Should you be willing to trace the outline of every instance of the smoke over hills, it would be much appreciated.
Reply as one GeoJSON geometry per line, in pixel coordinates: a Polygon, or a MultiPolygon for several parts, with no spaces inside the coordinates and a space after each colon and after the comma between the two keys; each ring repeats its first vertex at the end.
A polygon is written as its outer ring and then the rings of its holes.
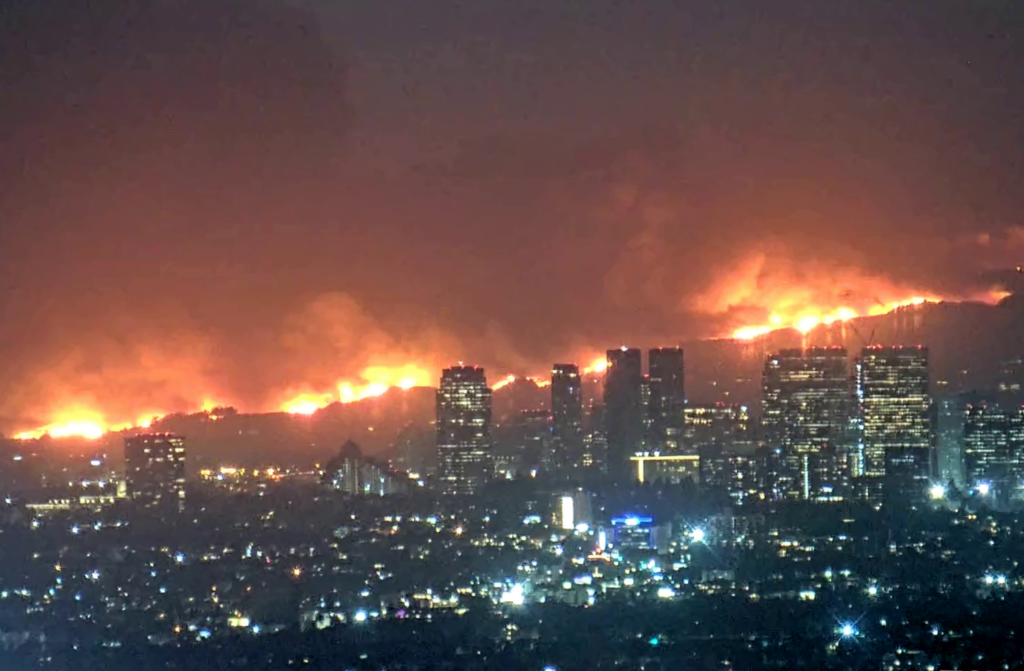
{"type": "Polygon", "coordinates": [[[921,12],[897,12],[880,0],[817,9],[786,0],[771,11],[668,5],[653,9],[622,3],[389,3],[355,7],[344,3],[217,0],[82,3],[43,0],[0,8],[0,133],[0,431],[11,433],[80,417],[118,426],[151,415],[229,403],[250,411],[275,410],[298,395],[341,397],[339,384],[372,385],[381,369],[436,371],[458,359],[482,364],[495,374],[542,375],[553,360],[587,361],[611,345],[675,344],[728,334],[738,329],[848,308],[859,314],[913,297],[990,300],[1017,280],[999,273],[1021,262],[1019,91],[1005,87],[1024,66],[1020,41],[984,39],[1003,18],[940,0],[921,12]]]}

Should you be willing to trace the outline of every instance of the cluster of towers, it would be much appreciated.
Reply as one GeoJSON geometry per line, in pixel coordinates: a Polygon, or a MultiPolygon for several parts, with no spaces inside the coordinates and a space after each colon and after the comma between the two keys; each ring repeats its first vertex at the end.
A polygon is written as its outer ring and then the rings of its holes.
{"type": "MultiPolygon", "coordinates": [[[[585,412],[582,372],[576,364],[554,364],[551,381],[551,467],[558,472],[570,473],[586,467],[599,467],[612,478],[627,481],[643,478],[644,464],[652,460],[712,460],[742,441],[752,456],[758,444],[757,476],[762,497],[826,502],[852,499],[881,500],[886,492],[913,492],[925,495],[940,476],[936,456],[938,418],[930,387],[928,349],[920,346],[865,347],[853,360],[845,348],[830,347],[783,350],[766,357],[762,373],[761,423],[756,442],[748,431],[747,407],[694,405],[686,401],[684,351],[676,347],[651,349],[647,353],[647,374],[644,370],[642,351],[625,347],[608,351],[602,398],[585,412]],[[702,429],[713,426],[714,440],[700,437],[702,429]]],[[[437,397],[437,438],[442,489],[451,494],[476,492],[490,474],[491,391],[482,368],[461,366],[444,370],[437,397]]],[[[986,442],[975,438],[980,461],[988,464],[1002,454],[1000,444],[986,432],[986,442]]],[[[700,474],[712,467],[701,463],[700,474]]],[[[991,421],[1006,425],[998,416],[991,421]]]]}

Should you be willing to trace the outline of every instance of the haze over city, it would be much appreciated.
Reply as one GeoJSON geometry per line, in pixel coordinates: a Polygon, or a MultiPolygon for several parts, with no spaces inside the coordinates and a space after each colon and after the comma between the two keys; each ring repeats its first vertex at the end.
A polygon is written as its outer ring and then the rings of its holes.
{"type": "Polygon", "coordinates": [[[1024,669],[1024,565],[1024,4],[1019,0],[9,0],[0,4],[0,663],[1,671],[293,671],[667,671],[1024,669]]]}
{"type": "Polygon", "coordinates": [[[3,139],[0,250],[1,357],[0,427],[10,434],[82,415],[121,425],[153,413],[194,410],[212,401],[255,411],[279,409],[303,394],[341,394],[337,385],[401,384],[407,366],[418,384],[436,383],[437,369],[458,360],[477,361],[498,375],[543,373],[554,359],[583,360],[618,342],[677,342],[855,312],[919,298],[998,300],[1022,246],[1018,88],[1007,86],[1021,67],[1021,45],[1010,30],[1020,10],[1013,4],[937,2],[907,13],[885,2],[736,4],[522,3],[294,3],[215,1],[200,4],[47,2],[6,6],[2,14],[3,139]],[[368,367],[395,373],[363,376],[368,367]]]}

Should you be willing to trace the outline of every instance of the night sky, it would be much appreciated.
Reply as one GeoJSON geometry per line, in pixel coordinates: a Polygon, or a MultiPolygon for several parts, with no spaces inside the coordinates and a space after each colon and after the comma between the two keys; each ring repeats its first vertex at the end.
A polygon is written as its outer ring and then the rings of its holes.
{"type": "Polygon", "coordinates": [[[254,410],[274,406],[283,389],[329,385],[368,366],[477,361],[498,372],[542,373],[552,360],[578,358],[624,341],[644,345],[720,335],[746,321],[760,321],[786,293],[824,305],[905,292],[964,298],[989,289],[997,269],[1019,263],[1024,240],[1024,4],[1018,1],[744,0],[722,1],[415,0],[290,2],[285,0],[67,1],[3,2],[0,18],[0,430],[41,422],[68,403],[118,412],[187,410],[208,395],[254,410]]]}

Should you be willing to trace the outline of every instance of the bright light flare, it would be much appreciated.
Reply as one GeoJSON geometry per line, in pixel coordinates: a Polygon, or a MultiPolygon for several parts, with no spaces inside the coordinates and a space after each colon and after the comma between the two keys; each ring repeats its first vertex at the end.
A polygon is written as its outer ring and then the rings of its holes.
{"type": "MultiPolygon", "coordinates": [[[[784,311],[776,311],[771,313],[768,324],[742,326],[733,331],[731,338],[738,340],[753,340],[777,330],[788,328],[796,330],[805,335],[821,325],[829,326],[851,320],[862,315],[858,311],[848,306],[826,309],[815,309],[809,312],[805,308],[799,313],[786,315],[784,311]]],[[[905,300],[878,304],[869,308],[866,315],[875,316],[886,314],[901,308],[941,302],[941,298],[916,296],[905,300]]]]}
{"type": "Polygon", "coordinates": [[[492,391],[496,391],[501,389],[515,382],[517,378],[514,374],[508,374],[507,376],[501,379],[494,383],[491,387],[492,391]]]}
{"type": "Polygon", "coordinates": [[[590,366],[584,368],[583,373],[585,375],[598,375],[603,374],[607,371],[608,365],[606,357],[601,357],[593,361],[590,366]]]}
{"type": "Polygon", "coordinates": [[[406,390],[431,384],[431,375],[426,369],[416,365],[411,364],[397,367],[371,366],[364,369],[360,374],[361,381],[342,380],[337,383],[335,392],[313,393],[301,393],[284,402],[280,407],[282,411],[291,414],[310,415],[335,402],[346,404],[381,396],[394,388],[406,390]]]}
{"type": "Polygon", "coordinates": [[[749,326],[747,327],[742,327],[733,332],[732,337],[737,340],[752,340],[776,330],[777,327],[773,326],[749,326]]]}
{"type": "Polygon", "coordinates": [[[301,394],[284,404],[282,410],[288,414],[310,415],[333,402],[333,396],[329,394],[301,394]]]}
{"type": "Polygon", "coordinates": [[[945,487],[940,484],[934,484],[929,490],[929,495],[932,500],[939,500],[944,499],[946,495],[946,491],[945,487]]]}
{"type": "Polygon", "coordinates": [[[805,334],[817,327],[822,321],[818,316],[808,315],[798,319],[795,325],[796,329],[802,333],[805,334]]]}
{"type": "Polygon", "coordinates": [[[30,431],[23,432],[16,434],[15,438],[19,440],[28,440],[37,439],[47,435],[53,438],[66,438],[77,437],[94,440],[103,436],[106,430],[101,422],[93,420],[73,420],[69,421],[56,423],[30,431]]]}

